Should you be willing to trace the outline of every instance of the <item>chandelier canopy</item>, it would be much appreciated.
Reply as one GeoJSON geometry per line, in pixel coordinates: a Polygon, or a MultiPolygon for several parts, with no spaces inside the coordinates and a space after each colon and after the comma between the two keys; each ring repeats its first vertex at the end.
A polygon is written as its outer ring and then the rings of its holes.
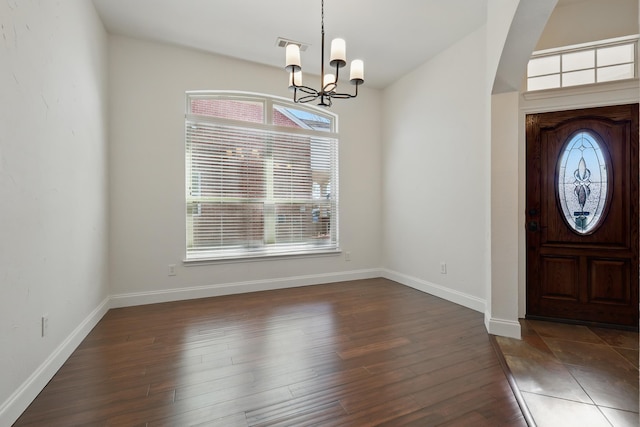
{"type": "Polygon", "coordinates": [[[358,93],[358,86],[364,83],[364,64],[362,60],[352,60],[350,70],[350,83],[355,86],[355,94],[338,93],[339,70],[346,65],[346,41],[339,38],[333,39],[331,45],[330,66],[335,68],[335,73],[325,73],[325,42],[324,19],[324,0],[321,0],[321,54],[320,91],[308,86],[302,85],[302,70],[300,56],[300,46],[294,42],[286,45],[286,64],[285,68],[289,73],[289,87],[294,93],[293,100],[297,103],[307,103],[318,99],[320,106],[331,107],[333,99],[342,99],[355,98],[358,93]]]}

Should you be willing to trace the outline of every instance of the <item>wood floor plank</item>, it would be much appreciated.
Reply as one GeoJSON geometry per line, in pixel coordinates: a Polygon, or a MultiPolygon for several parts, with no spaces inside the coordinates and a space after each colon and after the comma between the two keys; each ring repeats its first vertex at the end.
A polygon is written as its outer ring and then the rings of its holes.
{"type": "MultiPolygon", "coordinates": [[[[282,387],[245,395],[219,393],[208,395],[201,395],[175,403],[174,415],[150,420],[148,423],[149,427],[156,426],[178,426],[200,424],[226,418],[238,412],[246,412],[258,408],[286,401],[291,398],[291,394],[286,387],[282,387]]],[[[121,420],[112,420],[119,422],[121,420]]]]}
{"type": "Polygon", "coordinates": [[[79,346],[14,426],[116,425],[121,426],[294,426],[319,425],[331,426],[404,425],[523,425],[521,414],[486,333],[482,314],[384,279],[371,279],[126,308],[110,310],[79,346]]]}
{"type": "Polygon", "coordinates": [[[398,398],[406,395],[419,393],[426,389],[433,390],[454,379],[467,376],[483,369],[485,364],[468,359],[463,362],[448,366],[446,370],[439,371],[437,376],[431,373],[416,375],[406,380],[395,382],[388,381],[382,386],[368,389],[356,394],[341,399],[341,403],[345,410],[350,413],[364,410],[365,409],[383,403],[386,398],[398,398]]]}
{"type": "Polygon", "coordinates": [[[329,426],[354,426],[365,427],[378,425],[386,421],[391,420],[416,411],[420,409],[420,405],[415,400],[412,396],[405,396],[395,399],[389,399],[374,407],[367,410],[353,413],[339,419],[329,420],[325,423],[319,424],[329,426]]]}
{"type": "Polygon", "coordinates": [[[333,401],[315,406],[310,406],[306,401],[303,404],[282,406],[274,410],[273,406],[264,408],[260,411],[251,411],[247,412],[247,421],[249,425],[256,427],[270,426],[271,427],[294,427],[312,425],[317,425],[321,423],[345,417],[346,413],[338,401],[333,401]]]}
{"type": "Polygon", "coordinates": [[[402,337],[383,341],[379,341],[361,346],[338,352],[338,355],[344,360],[368,354],[387,350],[406,345],[412,342],[406,338],[402,337]]]}

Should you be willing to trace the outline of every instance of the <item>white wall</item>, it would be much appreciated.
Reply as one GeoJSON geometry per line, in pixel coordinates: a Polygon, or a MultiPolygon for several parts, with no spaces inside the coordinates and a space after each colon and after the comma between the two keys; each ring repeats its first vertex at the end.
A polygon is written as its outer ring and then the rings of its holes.
{"type": "Polygon", "coordinates": [[[110,35],[110,185],[111,191],[110,226],[111,282],[115,305],[125,305],[312,283],[319,283],[352,278],[378,276],[381,263],[381,180],[380,93],[365,86],[357,99],[336,101],[331,111],[339,115],[340,149],[340,247],[351,253],[351,261],[345,261],[344,256],[329,256],[191,266],[182,266],[185,250],[184,164],[184,128],[185,90],[239,90],[291,97],[286,88],[287,74],[282,70],[192,50],[110,35]],[[168,264],[177,264],[177,276],[167,276],[168,264]]]}
{"type": "Polygon", "coordinates": [[[565,46],[636,34],[638,25],[638,0],[584,0],[577,2],[570,2],[566,4],[560,4],[554,10],[536,46],[536,50],[565,46]]]}
{"type": "Polygon", "coordinates": [[[476,31],[384,90],[383,202],[384,262],[390,276],[406,284],[422,289],[483,312],[488,260],[489,165],[488,158],[488,96],[485,73],[485,28],[476,31]],[[440,261],[447,263],[447,274],[440,274],[440,261]]]}
{"type": "Polygon", "coordinates": [[[491,131],[492,197],[491,214],[492,218],[491,251],[492,256],[491,269],[491,289],[487,298],[490,302],[486,320],[490,333],[520,338],[520,332],[518,304],[519,299],[518,278],[518,233],[523,228],[519,213],[519,162],[515,160],[522,151],[518,143],[519,119],[518,110],[519,92],[509,92],[491,96],[491,131]]]}
{"type": "Polygon", "coordinates": [[[0,425],[10,425],[44,386],[68,355],[67,350],[90,329],[92,320],[104,312],[108,294],[107,263],[107,150],[106,146],[107,46],[106,34],[91,2],[83,0],[69,0],[62,2],[9,1],[0,3],[0,187],[0,371],[0,425]],[[47,337],[41,338],[41,317],[44,313],[49,315],[49,331],[47,337]]]}

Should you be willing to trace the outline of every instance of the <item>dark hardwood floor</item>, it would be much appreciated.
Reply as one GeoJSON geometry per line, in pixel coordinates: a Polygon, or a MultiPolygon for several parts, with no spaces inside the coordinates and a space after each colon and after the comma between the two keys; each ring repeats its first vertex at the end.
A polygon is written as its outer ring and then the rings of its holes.
{"type": "Polygon", "coordinates": [[[385,425],[390,426],[522,426],[526,424],[483,325],[484,315],[382,278],[357,281],[110,310],[15,424],[45,426],[99,425],[130,426],[302,426],[306,425],[339,426],[385,425]]]}

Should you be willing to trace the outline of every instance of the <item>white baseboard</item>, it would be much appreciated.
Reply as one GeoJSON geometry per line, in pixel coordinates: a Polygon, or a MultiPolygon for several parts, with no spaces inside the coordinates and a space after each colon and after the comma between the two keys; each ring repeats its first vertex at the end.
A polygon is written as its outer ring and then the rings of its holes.
{"type": "Polygon", "coordinates": [[[485,313],[486,303],[483,299],[454,290],[420,279],[387,269],[382,269],[382,277],[389,279],[429,294],[442,298],[446,300],[482,313],[485,313]]]}
{"type": "Polygon", "coordinates": [[[10,426],[16,421],[37,396],[83,340],[108,311],[110,298],[108,297],[101,302],[99,306],[90,313],[73,331],[27,379],[7,400],[0,405],[0,425],[5,426],[10,426]]]}
{"type": "Polygon", "coordinates": [[[143,292],[111,295],[111,308],[115,308],[192,299],[203,298],[260,291],[288,288],[363,279],[381,277],[383,272],[379,269],[369,269],[344,272],[299,276],[222,284],[143,292]]]}
{"type": "Polygon", "coordinates": [[[485,326],[489,334],[495,335],[518,339],[521,339],[521,326],[519,322],[510,320],[493,318],[485,316],[485,326]]]}

